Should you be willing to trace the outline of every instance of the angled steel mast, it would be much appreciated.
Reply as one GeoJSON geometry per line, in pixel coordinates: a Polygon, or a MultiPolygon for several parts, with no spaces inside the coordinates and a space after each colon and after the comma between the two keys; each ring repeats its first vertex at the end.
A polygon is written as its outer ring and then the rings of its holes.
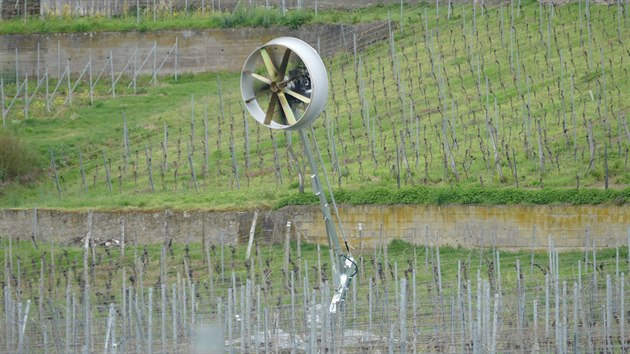
{"type": "MultiPolygon", "coordinates": [[[[314,194],[318,197],[325,224],[329,245],[333,252],[335,259],[332,265],[334,284],[334,293],[329,310],[332,313],[336,313],[344,300],[353,276],[357,273],[358,268],[349,250],[347,243],[345,243],[347,254],[343,252],[331,212],[329,203],[320,179],[318,172],[317,163],[315,160],[309,138],[304,129],[298,129],[303,145],[305,154],[309,163],[312,173],[311,177],[314,194]]],[[[340,231],[343,228],[340,221],[338,219],[340,231]]],[[[336,206],[333,205],[337,214],[336,206]]],[[[333,198],[331,192],[331,200],[333,198]]]]}

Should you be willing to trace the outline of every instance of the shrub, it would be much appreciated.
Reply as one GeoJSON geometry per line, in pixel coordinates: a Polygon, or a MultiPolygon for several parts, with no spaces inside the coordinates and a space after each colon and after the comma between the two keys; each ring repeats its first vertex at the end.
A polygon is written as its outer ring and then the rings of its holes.
{"type": "Polygon", "coordinates": [[[290,11],[284,16],[281,23],[293,29],[296,29],[303,25],[307,23],[312,19],[313,15],[309,12],[301,10],[293,10],[295,11],[290,11]]]}
{"type": "MultiPolygon", "coordinates": [[[[354,190],[340,190],[335,192],[336,202],[345,204],[356,205],[379,204],[383,205],[402,204],[434,205],[463,204],[509,205],[516,204],[546,205],[551,204],[591,205],[611,203],[618,205],[622,205],[630,201],[630,188],[616,190],[592,189],[552,189],[534,190],[507,188],[499,189],[486,189],[478,187],[455,187],[436,187],[416,186],[398,190],[379,187],[354,190]]],[[[317,204],[317,198],[308,193],[299,195],[295,194],[282,198],[276,206],[278,208],[288,205],[294,205],[317,204]]]]}
{"type": "Polygon", "coordinates": [[[41,171],[37,157],[18,137],[3,132],[0,136],[0,182],[30,182],[34,180],[41,171]]]}

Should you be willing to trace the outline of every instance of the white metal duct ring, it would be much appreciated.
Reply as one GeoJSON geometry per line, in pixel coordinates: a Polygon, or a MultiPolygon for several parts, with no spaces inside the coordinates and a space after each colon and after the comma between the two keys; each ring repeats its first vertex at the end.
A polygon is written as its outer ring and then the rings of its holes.
{"type": "Polygon", "coordinates": [[[246,107],[250,114],[260,123],[272,129],[285,130],[293,130],[308,127],[323,111],[327,101],[328,91],[328,78],[326,69],[317,51],[305,42],[299,39],[291,37],[281,37],[272,40],[252,52],[245,62],[241,76],[241,92],[246,107]]]}

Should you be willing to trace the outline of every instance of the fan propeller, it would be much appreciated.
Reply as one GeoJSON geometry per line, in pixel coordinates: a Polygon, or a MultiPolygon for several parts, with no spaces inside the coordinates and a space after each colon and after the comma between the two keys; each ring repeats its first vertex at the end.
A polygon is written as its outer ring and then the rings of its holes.
{"type": "Polygon", "coordinates": [[[307,44],[299,39],[288,37],[282,37],[271,41],[256,50],[247,58],[241,78],[241,88],[244,101],[249,112],[262,124],[274,129],[297,129],[307,126],[322,112],[327,100],[328,86],[328,80],[325,68],[317,53],[307,44]]]}
{"type": "MultiPolygon", "coordinates": [[[[347,254],[342,251],[327,197],[317,171],[318,167],[305,129],[320,115],[326,105],[328,90],[328,79],[325,66],[316,51],[306,43],[298,39],[289,37],[282,37],[273,40],[255,50],[246,60],[241,77],[241,92],[247,109],[258,122],[272,129],[298,130],[306,156],[313,173],[311,177],[315,194],[319,198],[330,246],[335,252],[337,261],[332,264],[333,279],[335,288],[329,311],[335,314],[344,302],[352,279],[358,269],[344,236],[347,254]]],[[[329,186],[333,206],[343,236],[341,220],[329,186]]]]}

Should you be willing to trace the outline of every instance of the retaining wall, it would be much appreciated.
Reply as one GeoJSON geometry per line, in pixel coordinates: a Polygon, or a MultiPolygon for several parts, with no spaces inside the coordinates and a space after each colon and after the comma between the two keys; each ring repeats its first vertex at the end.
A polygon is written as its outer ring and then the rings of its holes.
{"type": "Polygon", "coordinates": [[[112,70],[107,62],[110,55],[114,60],[114,72],[116,76],[124,69],[131,75],[135,68],[142,73],[149,74],[158,69],[160,75],[189,72],[240,71],[247,56],[257,47],[278,36],[292,36],[302,39],[318,50],[322,56],[329,56],[344,50],[353,50],[355,45],[359,50],[374,42],[388,38],[388,26],[385,21],[364,24],[350,25],[326,24],[305,26],[295,30],[282,27],[191,30],[178,30],[147,32],[110,32],[10,35],[0,36],[0,75],[5,81],[15,80],[17,71],[22,81],[27,73],[32,78],[42,76],[46,70],[51,77],[60,77],[67,65],[74,74],[82,72],[91,58],[94,78],[102,69],[108,81],[112,70]]]}
{"type": "MultiPolygon", "coordinates": [[[[575,249],[595,243],[596,247],[626,247],[630,236],[630,206],[483,206],[475,205],[459,206],[418,206],[399,205],[395,206],[341,206],[340,213],[350,245],[355,248],[372,248],[397,238],[419,245],[444,245],[474,247],[494,245],[503,249],[545,249],[552,238],[557,249],[575,249]]],[[[228,243],[245,242],[251,226],[253,211],[212,212],[208,211],[131,211],[127,212],[94,212],[93,217],[93,235],[100,240],[121,239],[121,222],[124,218],[126,242],[155,243],[164,241],[166,224],[166,238],[182,242],[200,241],[204,234],[207,241],[214,243],[228,243]]],[[[38,210],[36,219],[33,210],[6,210],[0,210],[0,236],[30,240],[34,231],[34,220],[37,219],[36,240],[80,244],[80,239],[87,234],[87,213],[49,210],[38,210]]],[[[255,239],[265,243],[282,242],[286,229],[286,222],[291,220],[293,237],[299,233],[303,241],[326,244],[325,228],[318,206],[293,206],[274,211],[263,211],[259,215],[255,239]]]]}

